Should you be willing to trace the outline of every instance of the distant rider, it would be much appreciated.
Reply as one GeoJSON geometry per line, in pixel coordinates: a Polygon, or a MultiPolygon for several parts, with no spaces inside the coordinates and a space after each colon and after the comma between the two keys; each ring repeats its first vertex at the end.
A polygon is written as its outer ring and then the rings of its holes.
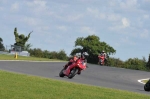
{"type": "Polygon", "coordinates": [[[104,58],[104,62],[108,61],[107,60],[107,53],[106,55],[105,51],[101,51],[103,52],[98,55],[99,59],[99,63],[100,61],[100,57],[103,56],[104,58]]]}

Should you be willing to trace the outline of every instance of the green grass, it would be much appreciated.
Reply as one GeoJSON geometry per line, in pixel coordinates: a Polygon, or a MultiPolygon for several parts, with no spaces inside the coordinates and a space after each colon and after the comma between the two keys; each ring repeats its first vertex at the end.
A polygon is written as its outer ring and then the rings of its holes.
{"type": "Polygon", "coordinates": [[[142,82],[147,83],[149,81],[147,80],[142,80],[142,82]]]}
{"type": "Polygon", "coordinates": [[[120,90],[104,88],[100,87],[86,85],[74,83],[64,82],[66,81],[53,80],[51,79],[34,76],[27,75],[14,73],[4,71],[0,71],[0,99],[150,99],[150,95],[141,94],[137,93],[129,92],[120,90]]]}
{"type": "Polygon", "coordinates": [[[6,55],[0,54],[0,60],[22,60],[33,61],[61,61],[63,60],[53,59],[41,58],[33,57],[19,56],[18,55],[17,59],[14,58],[14,55],[6,55]]]}

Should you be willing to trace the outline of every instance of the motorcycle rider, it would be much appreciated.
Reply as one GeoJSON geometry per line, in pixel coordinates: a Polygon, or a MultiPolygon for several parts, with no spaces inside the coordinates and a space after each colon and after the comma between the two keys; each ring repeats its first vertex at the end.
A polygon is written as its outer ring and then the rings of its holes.
{"type": "MultiPolygon", "coordinates": [[[[85,67],[86,65],[86,60],[83,54],[81,54],[81,57],[77,59],[77,60],[67,67],[65,74],[68,75],[69,75],[71,69],[75,67],[76,65],[77,64],[73,64],[79,59],[83,60],[82,61],[82,63],[85,67]]],[[[79,70],[77,74],[81,75],[79,74],[81,74],[81,70],[79,70]]]]}
{"type": "MultiPolygon", "coordinates": [[[[87,65],[87,61],[84,54],[83,55],[82,53],[80,58],[82,59],[82,64],[87,67],[89,67],[87,65]]],[[[77,74],[81,75],[79,74],[81,74],[81,70],[79,70],[77,74]]]]}
{"type": "Polygon", "coordinates": [[[104,50],[98,55],[99,59],[99,63],[100,61],[100,57],[103,56],[104,56],[104,62],[108,61],[107,60],[107,56],[104,50]]]}
{"type": "Polygon", "coordinates": [[[74,54],[73,58],[70,59],[68,63],[64,66],[66,68],[73,63],[77,61],[78,57],[75,55],[74,54]]]}

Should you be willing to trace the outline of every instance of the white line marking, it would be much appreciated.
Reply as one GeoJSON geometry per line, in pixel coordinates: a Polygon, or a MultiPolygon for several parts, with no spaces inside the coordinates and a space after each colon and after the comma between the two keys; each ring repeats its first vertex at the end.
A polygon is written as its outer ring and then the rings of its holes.
{"type": "Polygon", "coordinates": [[[145,80],[149,80],[150,78],[145,78],[147,79],[142,79],[138,80],[139,83],[146,84],[142,81],[145,80]]]}

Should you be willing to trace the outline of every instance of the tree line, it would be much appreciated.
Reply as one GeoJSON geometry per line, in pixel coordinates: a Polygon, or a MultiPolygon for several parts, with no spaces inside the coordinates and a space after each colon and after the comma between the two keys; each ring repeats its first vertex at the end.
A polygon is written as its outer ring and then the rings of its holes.
{"type": "Polygon", "coordinates": [[[39,48],[35,48],[33,49],[29,49],[28,51],[30,54],[30,56],[42,58],[55,59],[66,60],[70,59],[69,58],[65,52],[64,50],[61,50],[57,52],[58,51],[54,51],[42,50],[39,48]]]}
{"type": "MultiPolygon", "coordinates": [[[[76,54],[77,53],[87,52],[90,55],[87,58],[88,63],[98,64],[98,54],[102,52],[103,49],[107,54],[108,56],[107,62],[107,66],[112,66],[122,68],[132,69],[139,70],[145,70],[149,71],[150,69],[150,55],[148,60],[147,62],[144,56],[143,59],[133,58],[129,58],[128,60],[124,61],[123,61],[118,58],[109,57],[109,55],[112,55],[116,53],[116,51],[113,47],[109,45],[105,42],[100,40],[100,38],[98,36],[94,35],[90,35],[86,37],[78,37],[76,40],[74,46],[76,47],[71,51],[70,55],[72,56],[76,54]]],[[[17,32],[17,28],[15,28],[14,31],[15,41],[14,45],[21,46],[22,49],[25,50],[29,51],[30,55],[30,56],[44,58],[52,59],[69,60],[70,58],[65,52],[64,50],[56,51],[41,50],[40,48],[35,48],[31,49],[31,44],[27,44],[28,39],[29,39],[32,32],[29,33],[28,36],[24,36],[23,34],[18,35],[20,34],[17,32]]],[[[3,42],[2,38],[0,38],[0,49],[5,49],[2,42],[3,42]]]]}
{"type": "Polygon", "coordinates": [[[129,58],[128,60],[124,61],[123,61],[118,58],[114,58],[110,57],[108,60],[108,64],[106,65],[115,67],[124,68],[138,70],[150,71],[150,55],[147,62],[144,56],[143,59],[135,58],[129,58]]]}

